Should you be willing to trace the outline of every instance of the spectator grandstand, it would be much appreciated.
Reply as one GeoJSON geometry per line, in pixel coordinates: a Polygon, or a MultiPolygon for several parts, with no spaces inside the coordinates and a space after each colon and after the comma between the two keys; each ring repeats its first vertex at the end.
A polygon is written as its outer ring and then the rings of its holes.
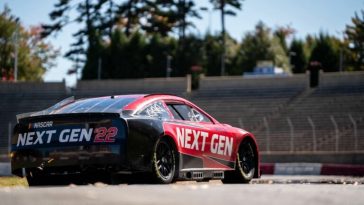
{"type": "Polygon", "coordinates": [[[0,93],[1,97],[0,104],[1,109],[0,110],[0,159],[2,155],[6,155],[8,152],[9,126],[10,124],[11,130],[16,123],[16,116],[17,114],[35,111],[42,110],[46,108],[67,97],[65,83],[48,83],[26,82],[13,83],[11,82],[0,82],[0,93]]]}
{"type": "Polygon", "coordinates": [[[182,77],[180,78],[156,78],[136,79],[114,80],[103,80],[101,81],[95,80],[79,81],[75,90],[74,89],[74,94],[77,98],[84,97],[89,97],[111,95],[129,94],[142,93],[167,93],[179,95],[186,91],[186,78],[182,77]]]}
{"type": "Polygon", "coordinates": [[[210,78],[202,79],[200,83],[200,89],[191,95],[190,99],[221,121],[235,126],[242,127],[253,132],[257,138],[262,152],[283,151],[295,152],[304,151],[345,151],[364,150],[363,144],[364,110],[364,73],[357,73],[326,73],[322,75],[320,87],[316,88],[308,88],[308,77],[304,75],[297,75],[290,77],[262,78],[258,79],[226,78],[210,78]],[[356,125],[356,141],[353,127],[353,120],[356,125]],[[311,119],[314,128],[310,123],[311,119]],[[334,129],[337,124],[337,130],[334,129]]]}
{"type": "Polygon", "coordinates": [[[87,81],[80,81],[77,86],[70,94],[63,83],[0,83],[0,92],[2,96],[0,103],[1,108],[0,131],[0,154],[7,154],[8,128],[9,122],[14,126],[16,114],[43,109],[66,97],[73,95],[77,98],[96,96],[137,93],[169,93],[179,95],[189,99],[212,115],[221,122],[246,129],[253,132],[256,136],[263,154],[273,154],[277,153],[294,154],[306,152],[313,153],[332,152],[330,153],[364,152],[364,72],[354,72],[350,73],[322,73],[320,81],[320,85],[316,88],[309,88],[308,76],[303,74],[286,77],[245,78],[240,76],[234,77],[205,77],[201,79],[199,89],[190,93],[186,92],[187,78],[175,78],[87,81]]]}

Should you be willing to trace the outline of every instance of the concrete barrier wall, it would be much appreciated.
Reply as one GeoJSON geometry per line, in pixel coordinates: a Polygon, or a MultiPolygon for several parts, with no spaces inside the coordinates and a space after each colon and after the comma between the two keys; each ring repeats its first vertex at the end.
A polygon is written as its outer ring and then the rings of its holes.
{"type": "Polygon", "coordinates": [[[355,86],[364,84],[364,72],[358,71],[356,72],[343,72],[337,73],[339,72],[329,73],[322,73],[320,79],[321,80],[320,84],[327,86],[341,84],[346,84],[355,86]]]}
{"type": "Polygon", "coordinates": [[[247,78],[243,76],[234,76],[212,77],[205,77],[201,78],[199,91],[213,89],[227,88],[234,89],[239,89],[243,88],[244,89],[264,87],[277,87],[298,86],[304,88],[308,86],[308,78],[306,74],[297,74],[297,75],[285,77],[263,77],[247,78]]]}
{"type": "Polygon", "coordinates": [[[64,82],[45,83],[39,82],[0,82],[0,117],[0,154],[8,154],[8,139],[11,134],[12,127],[14,127],[16,123],[16,115],[22,113],[43,110],[50,106],[67,97],[67,90],[64,82]]]}
{"type": "Polygon", "coordinates": [[[271,153],[261,153],[261,162],[266,163],[290,163],[294,162],[311,163],[319,163],[340,164],[345,164],[364,165],[364,153],[336,153],[332,152],[322,153],[288,153],[290,152],[282,153],[271,153]]]}
{"type": "Polygon", "coordinates": [[[306,175],[327,175],[348,176],[357,176],[361,177],[364,176],[364,165],[358,165],[336,164],[312,163],[262,163],[260,167],[262,175],[301,175],[299,176],[306,175]]]}
{"type": "Polygon", "coordinates": [[[187,85],[187,79],[184,77],[180,77],[176,78],[156,78],[140,79],[106,80],[95,80],[79,81],[76,88],[74,93],[76,97],[81,96],[100,96],[109,95],[132,94],[165,93],[176,94],[180,95],[186,91],[187,85]]]}
{"type": "Polygon", "coordinates": [[[10,176],[11,174],[11,164],[8,162],[0,162],[0,176],[10,176]]]}
{"type": "Polygon", "coordinates": [[[0,80],[0,93],[52,93],[66,93],[66,87],[65,82],[49,82],[45,83],[41,82],[16,82],[18,83],[10,82],[1,82],[0,80]]]}

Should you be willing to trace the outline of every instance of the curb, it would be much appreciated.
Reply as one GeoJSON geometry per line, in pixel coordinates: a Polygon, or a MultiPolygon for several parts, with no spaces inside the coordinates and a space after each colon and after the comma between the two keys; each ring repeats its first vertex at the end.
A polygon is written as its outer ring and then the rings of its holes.
{"type": "Polygon", "coordinates": [[[339,164],[334,164],[312,163],[261,163],[261,170],[262,174],[271,175],[330,175],[351,176],[364,176],[364,165],[339,164]]]}
{"type": "MultiPolygon", "coordinates": [[[[330,175],[351,176],[364,176],[364,165],[358,165],[336,164],[309,163],[262,163],[260,168],[263,175],[330,175]]],[[[9,162],[0,162],[0,176],[11,176],[11,166],[9,162]]]]}

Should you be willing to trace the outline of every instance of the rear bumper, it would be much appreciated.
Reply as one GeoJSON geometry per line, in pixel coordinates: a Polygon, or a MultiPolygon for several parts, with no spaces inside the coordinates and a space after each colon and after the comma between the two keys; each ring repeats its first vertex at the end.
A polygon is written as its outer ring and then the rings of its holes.
{"type": "Polygon", "coordinates": [[[61,151],[56,148],[28,149],[18,150],[12,153],[11,164],[12,174],[23,177],[26,172],[24,170],[36,170],[44,173],[45,174],[57,174],[79,172],[83,172],[92,169],[101,169],[109,171],[113,171],[128,170],[129,168],[125,161],[125,156],[120,153],[120,146],[114,145],[104,146],[96,145],[92,145],[87,147],[83,146],[79,146],[63,148],[61,151]]]}
{"type": "Polygon", "coordinates": [[[12,173],[19,176],[23,176],[25,171],[34,169],[49,173],[66,171],[75,167],[80,171],[96,167],[105,169],[109,167],[121,169],[125,167],[126,155],[127,125],[125,119],[121,118],[119,113],[72,113],[70,114],[61,114],[38,116],[20,119],[18,124],[15,126],[12,141],[11,165],[12,173]]]}

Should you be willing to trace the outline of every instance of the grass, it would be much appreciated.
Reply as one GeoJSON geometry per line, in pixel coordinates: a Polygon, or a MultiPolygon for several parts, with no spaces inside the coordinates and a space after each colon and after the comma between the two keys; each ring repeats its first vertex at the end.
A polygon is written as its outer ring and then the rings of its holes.
{"type": "Polygon", "coordinates": [[[14,176],[9,176],[11,177],[0,177],[0,187],[4,187],[19,186],[28,186],[27,182],[25,178],[22,178],[14,176]]]}

